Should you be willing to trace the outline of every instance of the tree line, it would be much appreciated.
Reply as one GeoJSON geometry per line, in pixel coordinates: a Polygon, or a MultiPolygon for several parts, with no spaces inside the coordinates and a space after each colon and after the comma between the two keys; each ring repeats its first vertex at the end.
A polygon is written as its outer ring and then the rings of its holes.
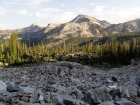
{"type": "Polygon", "coordinates": [[[44,43],[41,43],[37,45],[27,46],[27,44],[25,43],[21,43],[19,38],[17,34],[15,33],[14,32],[11,36],[4,44],[0,43],[0,61],[4,63],[8,63],[10,65],[18,65],[27,63],[31,63],[41,61],[49,61],[47,62],[53,61],[64,60],[78,62],[83,64],[87,64],[92,65],[105,63],[114,64],[130,64],[131,59],[136,58],[140,56],[140,40],[135,38],[131,39],[133,40],[121,41],[115,40],[115,38],[113,37],[109,40],[103,43],[102,42],[94,44],[92,40],[91,42],[90,37],[88,42],[83,45],[75,44],[74,39],[72,39],[67,45],[66,41],[68,40],[64,40],[64,42],[59,45],[48,49],[44,43]]]}

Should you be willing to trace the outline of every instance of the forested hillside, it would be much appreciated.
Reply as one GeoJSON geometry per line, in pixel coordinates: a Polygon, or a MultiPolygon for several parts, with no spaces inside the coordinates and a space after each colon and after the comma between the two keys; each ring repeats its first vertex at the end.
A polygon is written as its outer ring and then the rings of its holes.
{"type": "Polygon", "coordinates": [[[18,35],[14,33],[11,36],[4,44],[0,43],[0,60],[3,64],[7,63],[10,65],[16,65],[20,64],[29,63],[40,61],[45,61],[49,62],[54,61],[58,61],[65,60],[70,61],[77,62],[88,65],[95,65],[104,63],[115,64],[129,64],[131,61],[131,59],[136,58],[140,56],[140,43],[139,34],[137,33],[133,33],[121,36],[117,35],[113,35],[109,37],[97,38],[80,38],[75,37],[68,40],[63,40],[62,43],[56,46],[51,47],[47,47],[47,44],[41,43],[37,45],[27,46],[26,43],[21,43],[19,37],[18,39],[18,35]],[[133,37],[130,35],[135,34],[133,37]]]}

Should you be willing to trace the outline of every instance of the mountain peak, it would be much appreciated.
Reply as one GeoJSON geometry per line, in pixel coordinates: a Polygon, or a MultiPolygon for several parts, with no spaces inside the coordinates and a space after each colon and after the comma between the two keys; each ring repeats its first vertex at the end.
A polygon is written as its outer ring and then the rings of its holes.
{"type": "Polygon", "coordinates": [[[78,23],[87,22],[98,22],[99,20],[93,17],[87,15],[79,14],[78,16],[71,21],[70,22],[78,23]]]}
{"type": "Polygon", "coordinates": [[[102,27],[106,28],[110,26],[110,25],[111,24],[106,21],[101,21],[93,17],[87,15],[79,14],[78,16],[71,21],[69,22],[76,23],[81,23],[86,22],[96,24],[102,27]]]}

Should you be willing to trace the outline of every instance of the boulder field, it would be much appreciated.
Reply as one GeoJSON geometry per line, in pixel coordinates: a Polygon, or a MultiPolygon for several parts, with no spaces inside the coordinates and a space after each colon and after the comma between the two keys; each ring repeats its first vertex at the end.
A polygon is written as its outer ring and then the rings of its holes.
{"type": "Polygon", "coordinates": [[[119,68],[114,68],[108,71],[97,69],[99,68],[91,67],[72,62],[60,61],[62,62],[48,63],[42,63],[38,65],[35,65],[23,67],[13,67],[5,68],[1,67],[0,70],[0,105],[140,105],[140,63],[137,63],[119,68]]]}

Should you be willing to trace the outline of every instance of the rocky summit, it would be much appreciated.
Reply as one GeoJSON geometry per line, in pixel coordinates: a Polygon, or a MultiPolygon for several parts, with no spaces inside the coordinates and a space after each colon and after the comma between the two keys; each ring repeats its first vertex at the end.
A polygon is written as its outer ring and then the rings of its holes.
{"type": "Polygon", "coordinates": [[[71,62],[61,61],[63,62],[47,63],[42,63],[38,65],[35,65],[20,67],[0,68],[0,105],[140,105],[140,72],[139,70],[140,66],[140,62],[133,62],[133,64],[119,68],[115,68],[108,71],[98,69],[98,68],[82,65],[77,63],[71,62]]]}

